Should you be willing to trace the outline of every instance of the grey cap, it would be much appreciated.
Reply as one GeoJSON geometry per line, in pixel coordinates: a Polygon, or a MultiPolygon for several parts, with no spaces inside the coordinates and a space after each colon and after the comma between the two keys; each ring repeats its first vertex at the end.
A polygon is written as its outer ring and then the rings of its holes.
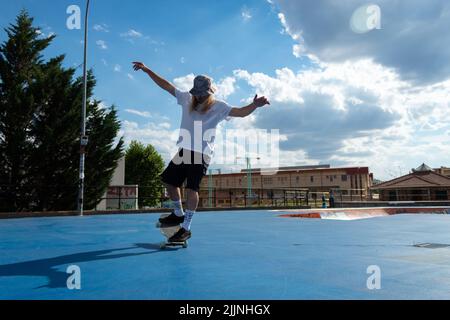
{"type": "Polygon", "coordinates": [[[190,93],[195,96],[206,96],[211,95],[215,93],[215,89],[212,86],[212,82],[211,78],[208,77],[203,75],[198,75],[194,80],[194,86],[190,93]]]}

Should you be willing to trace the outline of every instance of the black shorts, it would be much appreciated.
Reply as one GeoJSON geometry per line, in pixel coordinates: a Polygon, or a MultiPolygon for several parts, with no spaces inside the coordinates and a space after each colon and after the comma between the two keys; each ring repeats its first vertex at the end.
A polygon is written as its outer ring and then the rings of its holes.
{"type": "Polygon", "coordinates": [[[166,169],[161,175],[161,179],[163,183],[176,187],[181,187],[187,179],[186,188],[199,192],[201,181],[206,174],[209,166],[210,160],[208,156],[190,150],[180,149],[177,155],[172,160],[166,169]]]}

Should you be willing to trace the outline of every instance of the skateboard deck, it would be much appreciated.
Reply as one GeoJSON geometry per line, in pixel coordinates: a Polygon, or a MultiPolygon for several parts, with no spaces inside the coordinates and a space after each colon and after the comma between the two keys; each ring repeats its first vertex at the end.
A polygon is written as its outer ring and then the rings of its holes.
{"type": "MultiPolygon", "coordinates": [[[[161,249],[164,249],[168,247],[181,247],[186,248],[188,247],[188,243],[187,241],[181,242],[170,242],[169,239],[182,228],[181,227],[180,225],[172,226],[167,226],[163,224],[162,224],[158,221],[156,225],[156,226],[165,237],[166,237],[166,241],[161,243],[160,246],[161,249]]],[[[169,216],[169,214],[164,214],[160,216],[163,218],[169,216]]]]}

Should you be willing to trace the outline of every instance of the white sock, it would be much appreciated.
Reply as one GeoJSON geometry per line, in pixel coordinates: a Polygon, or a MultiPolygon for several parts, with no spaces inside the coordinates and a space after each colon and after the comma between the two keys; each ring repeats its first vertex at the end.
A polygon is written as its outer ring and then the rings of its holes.
{"type": "Polygon", "coordinates": [[[174,213],[179,217],[180,217],[184,216],[184,212],[182,207],[182,203],[181,200],[177,200],[179,201],[172,201],[174,208],[174,213]]]}
{"type": "Polygon", "coordinates": [[[182,226],[185,230],[190,231],[191,227],[192,219],[195,213],[195,211],[187,210],[185,212],[185,218],[183,223],[182,226]]]}

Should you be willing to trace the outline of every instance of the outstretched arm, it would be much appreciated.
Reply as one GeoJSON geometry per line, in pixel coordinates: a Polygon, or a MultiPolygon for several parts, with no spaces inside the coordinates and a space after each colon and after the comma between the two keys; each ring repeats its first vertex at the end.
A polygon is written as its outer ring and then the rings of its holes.
{"type": "Polygon", "coordinates": [[[149,76],[159,87],[168,92],[175,97],[176,97],[175,90],[175,86],[155,73],[142,63],[140,62],[133,62],[133,67],[135,71],[137,71],[141,70],[149,75],[149,76]]]}
{"type": "Polygon", "coordinates": [[[233,117],[239,117],[243,118],[248,116],[253,113],[256,109],[262,107],[266,105],[270,105],[270,103],[266,97],[260,97],[259,99],[257,95],[256,95],[253,102],[249,105],[245,107],[239,108],[233,108],[228,116],[233,117]]]}

